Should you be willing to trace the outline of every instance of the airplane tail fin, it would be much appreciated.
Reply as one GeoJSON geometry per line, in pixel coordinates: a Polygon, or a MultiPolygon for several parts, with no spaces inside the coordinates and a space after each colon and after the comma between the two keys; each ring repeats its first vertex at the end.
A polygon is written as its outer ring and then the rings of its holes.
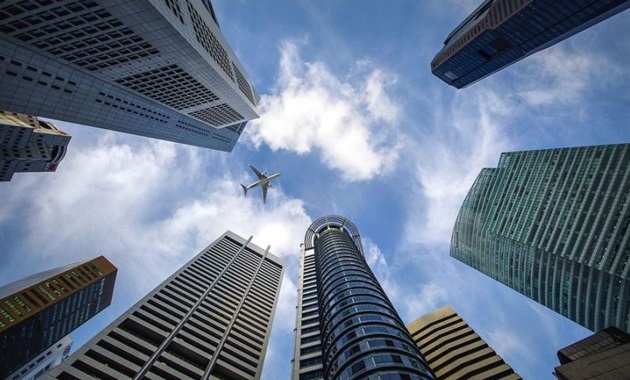
{"type": "Polygon", "coordinates": [[[241,188],[242,187],[244,192],[244,196],[246,196],[248,188],[247,190],[247,187],[245,185],[241,184],[241,188]]]}

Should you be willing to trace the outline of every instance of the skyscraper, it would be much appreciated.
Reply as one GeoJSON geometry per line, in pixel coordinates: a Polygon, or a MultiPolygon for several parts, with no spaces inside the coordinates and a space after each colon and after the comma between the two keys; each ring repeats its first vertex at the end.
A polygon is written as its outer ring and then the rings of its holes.
{"type": "Polygon", "coordinates": [[[245,71],[221,33],[210,0],[200,0],[80,0],[36,1],[8,0],[0,3],[0,109],[39,116],[160,139],[225,151],[233,148],[248,120],[257,118],[256,107],[259,98],[246,76],[245,71]]]}
{"type": "Polygon", "coordinates": [[[444,380],[454,380],[475,378],[481,380],[520,380],[521,378],[452,308],[447,306],[425,315],[406,325],[409,331],[429,366],[438,378],[444,380]]]}
{"type": "Polygon", "coordinates": [[[55,172],[59,163],[64,158],[69,141],[71,137],[51,123],[35,118],[37,117],[4,111],[0,111],[0,181],[10,181],[15,172],[55,172]]]}
{"type": "Polygon", "coordinates": [[[554,375],[560,380],[625,380],[630,379],[630,335],[614,327],[609,327],[558,351],[558,358],[561,365],[555,368],[554,375]]]}
{"type": "Polygon", "coordinates": [[[293,380],[307,380],[324,379],[328,380],[347,379],[392,380],[397,379],[430,379],[434,378],[394,308],[365,260],[359,232],[352,222],[340,216],[331,215],[315,220],[308,229],[302,246],[292,376],[293,380]]]}
{"type": "Polygon", "coordinates": [[[202,251],[155,289],[97,335],[59,366],[49,372],[48,378],[66,379],[85,378],[116,379],[227,379],[236,380],[260,378],[283,273],[282,260],[252,243],[233,233],[228,231],[202,251]]]}
{"type": "Polygon", "coordinates": [[[4,286],[0,290],[0,378],[3,379],[46,350],[109,305],[111,301],[117,269],[105,257],[101,256],[94,259],[38,273],[4,286]]]}
{"type": "Polygon", "coordinates": [[[70,336],[65,336],[46,350],[7,377],[7,380],[33,380],[39,378],[50,369],[58,365],[69,356],[72,344],[72,340],[70,336]]]}
{"type": "Polygon", "coordinates": [[[465,87],[528,56],[547,48],[630,7],[630,0],[485,0],[479,7],[448,35],[441,50],[437,54],[431,63],[432,72],[445,82],[457,88],[465,87]]]}
{"type": "Polygon", "coordinates": [[[483,168],[464,200],[454,227],[450,252],[451,256],[528,297],[593,331],[612,325],[626,332],[630,330],[630,158],[630,144],[596,146],[503,153],[496,168],[483,168]]]}

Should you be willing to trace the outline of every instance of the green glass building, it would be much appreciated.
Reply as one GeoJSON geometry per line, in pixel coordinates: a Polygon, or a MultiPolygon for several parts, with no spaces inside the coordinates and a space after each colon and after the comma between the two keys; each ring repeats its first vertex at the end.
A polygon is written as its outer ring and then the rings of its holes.
{"type": "Polygon", "coordinates": [[[610,145],[502,153],[497,168],[486,168],[482,170],[465,199],[456,221],[452,237],[450,255],[462,262],[591,330],[598,331],[611,325],[630,333],[630,151],[630,144],[610,145]]]}

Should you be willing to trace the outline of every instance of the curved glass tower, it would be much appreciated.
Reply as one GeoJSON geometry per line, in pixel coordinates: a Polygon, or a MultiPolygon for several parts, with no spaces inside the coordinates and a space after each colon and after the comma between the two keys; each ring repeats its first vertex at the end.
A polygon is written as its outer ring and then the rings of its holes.
{"type": "Polygon", "coordinates": [[[331,215],[316,220],[308,229],[303,247],[300,280],[293,379],[371,379],[375,380],[416,379],[430,379],[434,378],[400,318],[366,262],[357,228],[349,221],[343,217],[331,215]]]}
{"type": "Polygon", "coordinates": [[[580,147],[503,153],[497,168],[484,168],[478,176],[462,205],[453,230],[450,253],[452,257],[591,330],[598,331],[611,325],[630,333],[630,144],[580,147]]]}

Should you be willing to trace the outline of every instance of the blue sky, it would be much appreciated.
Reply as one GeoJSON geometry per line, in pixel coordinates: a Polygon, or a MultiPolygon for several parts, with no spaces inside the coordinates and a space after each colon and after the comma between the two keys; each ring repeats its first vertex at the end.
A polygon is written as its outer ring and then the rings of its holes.
{"type": "Polygon", "coordinates": [[[430,74],[429,63],[449,32],[481,2],[477,0],[326,1],[216,0],[215,7],[222,31],[246,68],[262,100],[258,110],[262,117],[249,125],[234,151],[228,154],[64,123],[57,124],[73,136],[67,155],[55,174],[16,174],[10,183],[0,183],[0,248],[0,285],[36,272],[103,254],[119,267],[113,305],[72,334],[77,348],[228,228],[285,257],[286,271],[263,375],[268,380],[289,378],[293,344],[299,245],[311,220],[332,212],[348,217],[359,227],[370,264],[405,322],[449,304],[525,379],[551,379],[558,349],[588,335],[589,331],[448,257],[451,230],[463,198],[482,167],[495,166],[502,151],[630,142],[630,67],[630,11],[620,14],[549,49],[516,64],[464,90],[454,90],[430,74]],[[254,180],[246,164],[254,163],[259,169],[283,173],[263,207],[258,190],[243,197],[239,184],[254,180]]]}

